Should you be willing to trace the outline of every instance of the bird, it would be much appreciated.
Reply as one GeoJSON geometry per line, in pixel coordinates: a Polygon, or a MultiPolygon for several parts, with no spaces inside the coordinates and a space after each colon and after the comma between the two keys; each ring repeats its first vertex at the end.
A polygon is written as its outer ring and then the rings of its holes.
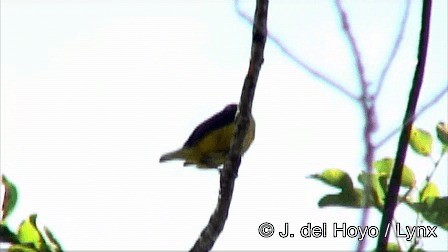
{"type": "MultiPolygon", "coordinates": [[[[222,110],[209,118],[196,127],[182,147],[179,149],[162,155],[159,162],[165,162],[171,160],[184,160],[183,166],[195,165],[199,168],[217,168],[221,165],[223,165],[229,152],[234,130],[236,116],[238,113],[238,104],[229,104],[222,110]]],[[[243,155],[248,149],[254,140],[255,134],[255,122],[253,117],[250,113],[250,118],[249,129],[243,142],[242,153],[243,155]]]]}

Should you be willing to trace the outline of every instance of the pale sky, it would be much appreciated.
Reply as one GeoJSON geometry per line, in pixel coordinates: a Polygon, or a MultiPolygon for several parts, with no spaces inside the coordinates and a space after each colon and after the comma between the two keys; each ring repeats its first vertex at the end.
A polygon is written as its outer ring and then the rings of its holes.
{"type": "MultiPolygon", "coordinates": [[[[13,229],[31,213],[38,213],[38,224],[48,226],[66,250],[189,250],[208,221],[217,201],[220,176],[216,170],[200,170],[193,167],[182,167],[182,162],[158,163],[161,154],[180,148],[195,126],[230,103],[238,102],[250,55],[251,26],[236,14],[232,1],[99,1],[22,1],[2,0],[1,7],[1,170],[19,188],[19,203],[7,222],[13,229]]],[[[310,222],[316,226],[326,222],[329,229],[334,223],[358,226],[361,210],[341,208],[318,208],[317,203],[322,196],[339,191],[307,177],[328,168],[340,168],[349,172],[354,180],[363,168],[362,113],[358,105],[293,63],[269,40],[254,99],[253,112],[257,124],[255,141],[242,160],[227,223],[213,250],[270,250],[325,249],[354,250],[357,239],[337,237],[317,238],[261,238],[257,227],[264,222],[270,222],[280,229],[287,222],[296,229],[310,222]]],[[[272,1],[269,6],[268,27],[290,50],[312,66],[355,93],[359,91],[353,60],[332,1],[272,1]]],[[[364,61],[368,80],[375,84],[392,47],[404,9],[404,1],[343,1],[364,61]]],[[[401,123],[416,62],[416,51],[421,9],[420,1],[413,1],[402,44],[385,82],[377,107],[379,128],[374,138],[378,142],[401,123]]],[[[430,44],[424,82],[417,108],[425,104],[447,85],[447,1],[438,0],[433,3],[430,44]]],[[[415,125],[435,134],[435,125],[440,121],[447,121],[447,94],[417,119],[415,125]]],[[[419,189],[433,164],[409,150],[406,164],[415,170],[419,189]]],[[[424,250],[448,249],[448,233],[438,228],[438,238],[423,239],[424,250]]],[[[433,180],[439,187],[441,195],[447,195],[447,159],[440,163],[433,180]]],[[[395,156],[398,136],[397,135],[376,151],[375,159],[395,156]]],[[[416,214],[401,204],[395,218],[403,225],[415,225],[416,214]]],[[[379,226],[380,215],[372,208],[369,226],[379,226]]],[[[254,6],[252,1],[243,1],[242,8],[252,16],[254,6]]],[[[367,249],[373,249],[377,239],[369,239],[367,249]]],[[[440,146],[436,140],[434,148],[439,152],[440,146]]]]}

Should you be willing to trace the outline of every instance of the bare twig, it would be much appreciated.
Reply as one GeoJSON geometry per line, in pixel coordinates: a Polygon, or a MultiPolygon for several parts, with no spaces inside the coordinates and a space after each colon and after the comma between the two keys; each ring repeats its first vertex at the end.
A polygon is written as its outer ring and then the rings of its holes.
{"type": "Polygon", "coordinates": [[[423,1],[422,16],[422,23],[421,27],[418,51],[418,60],[409,97],[409,99],[405,115],[403,121],[403,125],[405,125],[402,130],[400,136],[394,165],[389,185],[382,217],[379,236],[376,251],[386,251],[390,230],[388,227],[393,219],[395,209],[397,205],[397,201],[402,175],[404,161],[406,156],[407,148],[409,141],[413,120],[418,99],[423,80],[426,58],[429,37],[431,10],[432,0],[423,1]]]}
{"type": "MultiPolygon", "coordinates": [[[[403,252],[404,248],[403,250],[403,244],[401,244],[399,237],[400,236],[395,236],[395,239],[399,247],[403,252]]],[[[393,224],[393,229],[394,233],[396,233],[397,235],[398,231],[397,228],[396,223],[400,223],[394,218],[393,220],[394,226],[393,224]]],[[[403,233],[404,231],[402,226],[398,226],[400,227],[400,233],[403,233]]]]}
{"type": "MultiPolygon", "coordinates": [[[[347,15],[341,4],[341,0],[337,0],[336,2],[336,6],[338,10],[342,24],[344,32],[348,40],[355,60],[358,73],[359,82],[362,84],[362,88],[367,90],[369,84],[365,78],[363,64],[361,60],[361,55],[357,45],[357,43],[351,31],[347,16],[347,15]]],[[[368,92],[363,90],[363,94],[367,94],[368,92]]]]}
{"type": "MultiPolygon", "coordinates": [[[[342,93],[353,100],[358,100],[357,96],[348,90],[342,85],[333,80],[326,76],[321,72],[313,68],[307,64],[301,59],[297,56],[292,53],[280,40],[280,39],[275,36],[271,33],[268,33],[268,38],[289,58],[295,63],[304,69],[316,78],[321,80],[342,93]]],[[[239,0],[235,0],[235,9],[239,16],[251,24],[253,23],[252,18],[241,10],[239,6],[239,0]]]]}
{"type": "Polygon", "coordinates": [[[402,19],[400,23],[400,29],[398,33],[397,37],[393,45],[393,47],[386,64],[385,65],[382,71],[379,79],[378,82],[376,91],[374,92],[373,99],[376,99],[381,91],[384,81],[385,78],[397,53],[402,41],[409,13],[411,2],[410,0],[406,0],[405,10],[402,19]]]}
{"type": "Polygon", "coordinates": [[[389,140],[404,127],[408,125],[410,122],[415,120],[416,119],[429,108],[431,107],[441,99],[448,91],[448,84],[447,82],[447,86],[443,89],[427,103],[411,118],[408,119],[405,123],[406,124],[401,125],[393,130],[389,134],[376,144],[375,145],[376,149],[384,144],[389,140]]]}
{"type": "Polygon", "coordinates": [[[445,155],[446,153],[446,151],[442,150],[442,151],[439,158],[438,157],[437,161],[433,160],[434,164],[434,167],[431,172],[426,178],[426,181],[428,184],[431,180],[440,163],[440,162],[445,155]]]}
{"type": "Polygon", "coordinates": [[[253,98],[260,70],[264,59],[263,56],[267,33],[267,24],[268,0],[257,0],[254,20],[253,31],[251,55],[249,69],[245,79],[240,102],[240,112],[236,119],[236,125],[229,154],[227,158],[220,176],[220,190],[217,205],[213,213],[210,218],[208,225],[204,228],[195,244],[190,251],[209,251],[213,246],[216,240],[223,229],[226,221],[233,193],[234,183],[237,176],[241,158],[241,153],[243,142],[248,130],[253,98]]]}
{"type": "MultiPolygon", "coordinates": [[[[360,104],[364,113],[365,123],[363,133],[365,149],[364,160],[366,171],[369,175],[371,172],[371,165],[373,162],[375,148],[372,140],[372,136],[376,128],[376,117],[374,107],[374,101],[369,93],[369,84],[365,77],[363,64],[361,58],[360,52],[358,48],[357,43],[350,28],[350,25],[346,13],[341,4],[340,0],[336,1],[336,5],[342,25],[343,30],[347,38],[352,51],[353,56],[355,59],[359,82],[362,92],[359,101],[360,104]]],[[[365,227],[367,224],[370,208],[363,208],[363,210],[361,221],[361,227],[365,227]]],[[[368,179],[364,189],[366,192],[364,197],[369,197],[370,193],[370,182],[368,179]]],[[[365,241],[361,240],[358,244],[357,251],[364,251],[365,241]]]]}

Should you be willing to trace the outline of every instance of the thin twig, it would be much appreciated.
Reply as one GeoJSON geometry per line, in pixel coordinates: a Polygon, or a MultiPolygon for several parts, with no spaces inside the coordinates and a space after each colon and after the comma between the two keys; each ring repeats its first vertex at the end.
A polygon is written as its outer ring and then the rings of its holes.
{"type": "MultiPolygon", "coordinates": [[[[353,100],[357,100],[359,98],[351,92],[345,88],[340,84],[326,76],[321,72],[315,69],[310,66],[297,56],[292,53],[278,38],[271,33],[268,33],[267,37],[290,59],[295,63],[304,69],[316,78],[321,80],[325,83],[339,91],[348,97],[353,100]]],[[[241,10],[239,6],[239,0],[235,0],[235,9],[239,16],[251,24],[253,23],[252,18],[241,10]]]]}
{"type": "Polygon", "coordinates": [[[376,149],[377,148],[383,145],[389,140],[404,127],[408,125],[411,121],[414,121],[429,108],[431,107],[441,99],[448,91],[448,84],[447,82],[447,86],[443,89],[435,96],[434,95],[433,99],[426,103],[413,117],[408,119],[405,123],[406,124],[401,125],[393,130],[389,134],[376,144],[375,145],[376,149]]]}
{"type": "MultiPolygon", "coordinates": [[[[369,84],[365,78],[364,69],[364,67],[361,59],[361,55],[357,45],[357,43],[351,31],[349,22],[348,21],[347,15],[341,4],[341,0],[337,0],[336,2],[336,6],[342,22],[344,32],[348,40],[355,60],[358,73],[359,82],[362,84],[362,88],[367,90],[369,84]]],[[[364,94],[367,94],[367,91],[363,91],[364,94]]]]}
{"type": "Polygon", "coordinates": [[[192,251],[210,251],[216,240],[223,229],[226,221],[233,193],[234,183],[237,176],[241,158],[241,152],[244,139],[248,131],[251,114],[252,103],[259,74],[264,59],[263,56],[267,33],[267,24],[268,0],[257,0],[254,21],[251,54],[249,69],[245,79],[239,106],[240,112],[236,119],[236,125],[229,154],[227,158],[220,176],[220,190],[217,205],[207,225],[203,230],[191,250],[192,251]]]}
{"type": "MultiPolygon", "coordinates": [[[[374,101],[369,93],[369,84],[365,77],[364,68],[361,58],[360,52],[356,41],[351,30],[347,15],[341,4],[340,0],[336,1],[336,5],[342,25],[343,30],[348,40],[353,56],[355,59],[358,78],[362,93],[359,102],[364,113],[365,123],[363,133],[365,149],[364,160],[366,171],[369,175],[371,172],[371,165],[373,162],[374,153],[375,149],[373,145],[372,136],[376,128],[376,117],[374,107],[374,101]]],[[[370,208],[363,208],[361,222],[361,227],[365,227],[367,224],[370,208]]],[[[365,242],[364,240],[360,240],[357,245],[357,251],[364,251],[365,242]]],[[[367,198],[370,193],[370,182],[368,179],[364,189],[366,191],[365,196],[367,198]]]]}
{"type": "Polygon", "coordinates": [[[431,172],[426,178],[426,182],[429,183],[431,180],[436,170],[440,163],[440,162],[446,153],[447,152],[442,150],[441,154],[440,155],[440,156],[437,161],[434,162],[434,168],[431,172]]]}
{"type": "MultiPolygon", "coordinates": [[[[403,243],[402,245],[398,235],[396,235],[395,238],[396,241],[398,245],[402,252],[404,250],[403,247],[403,243]]],[[[397,223],[399,223],[394,217],[393,221],[394,225],[393,226],[393,232],[396,234],[398,233],[397,228],[396,222],[397,223]]],[[[403,227],[400,224],[399,228],[400,226],[400,233],[404,233],[403,227]]]]}
{"type": "Polygon", "coordinates": [[[408,19],[411,2],[412,1],[408,0],[406,1],[405,10],[402,19],[400,23],[400,29],[398,33],[397,37],[393,45],[393,47],[386,64],[385,65],[382,71],[379,79],[378,82],[376,91],[374,92],[373,99],[376,99],[381,91],[384,81],[385,78],[387,74],[390,69],[392,63],[395,58],[402,41],[406,25],[408,19]]]}
{"type": "Polygon", "coordinates": [[[397,200],[400,187],[404,161],[406,156],[407,148],[409,141],[414,115],[423,80],[428,45],[430,25],[431,9],[432,0],[423,0],[422,17],[422,22],[419,41],[418,52],[418,60],[409,97],[407,108],[403,121],[404,126],[401,132],[398,145],[394,166],[389,184],[381,223],[379,236],[376,251],[386,251],[390,230],[388,227],[392,221],[397,204],[397,200]]]}

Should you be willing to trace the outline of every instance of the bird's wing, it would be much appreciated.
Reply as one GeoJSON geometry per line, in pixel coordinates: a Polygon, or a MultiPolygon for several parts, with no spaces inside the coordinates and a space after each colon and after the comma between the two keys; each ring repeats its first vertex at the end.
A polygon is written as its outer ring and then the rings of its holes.
{"type": "Polygon", "coordinates": [[[235,117],[237,110],[237,104],[231,104],[226,106],[223,110],[214,115],[196,127],[186,142],[185,141],[184,147],[191,147],[206,136],[206,135],[215,130],[223,127],[234,122],[235,117]]]}

